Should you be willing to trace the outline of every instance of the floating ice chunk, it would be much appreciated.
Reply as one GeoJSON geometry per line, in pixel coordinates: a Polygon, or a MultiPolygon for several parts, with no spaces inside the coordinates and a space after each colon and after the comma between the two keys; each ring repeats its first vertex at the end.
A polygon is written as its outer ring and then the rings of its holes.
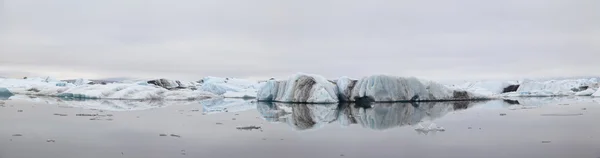
{"type": "Polygon", "coordinates": [[[222,95],[228,92],[239,92],[244,90],[242,88],[227,84],[223,83],[222,83],[211,82],[202,84],[200,89],[204,91],[213,93],[218,95],[222,95]]]}
{"type": "Polygon", "coordinates": [[[298,73],[286,81],[276,81],[270,80],[259,90],[258,95],[258,100],[263,101],[293,102],[300,103],[334,103],[338,102],[337,91],[337,87],[331,82],[321,76],[308,74],[298,73]]]}
{"type": "MultiPolygon", "coordinates": [[[[538,81],[526,80],[521,84],[516,93],[510,95],[518,94],[518,96],[535,97],[561,96],[576,95],[577,92],[585,91],[592,86],[598,83],[596,79],[577,79],[573,80],[560,80],[538,81]]],[[[589,93],[590,92],[586,92],[582,94],[589,93]]]]}
{"type": "Polygon", "coordinates": [[[600,87],[596,92],[591,95],[595,97],[600,97],[600,87]]]}
{"type": "Polygon", "coordinates": [[[0,87],[0,99],[7,99],[12,96],[15,95],[11,92],[6,88],[4,88],[0,87]]]}
{"type": "Polygon", "coordinates": [[[596,90],[592,89],[589,89],[575,93],[576,96],[590,96],[596,92],[596,90]]]}
{"type": "Polygon", "coordinates": [[[202,91],[194,91],[186,89],[176,90],[172,90],[170,91],[166,89],[154,86],[146,86],[134,84],[126,84],[114,83],[116,84],[100,85],[90,85],[74,87],[58,95],[60,97],[71,98],[94,99],[124,99],[147,100],[157,100],[161,99],[168,100],[183,100],[204,99],[218,97],[214,95],[214,94],[202,91]]]}
{"type": "Polygon", "coordinates": [[[77,86],[86,85],[94,82],[91,81],[86,79],[80,78],[78,79],[76,79],[73,84],[77,86]]]}
{"type": "Polygon", "coordinates": [[[372,76],[366,77],[358,81],[353,90],[350,101],[359,101],[365,99],[369,101],[383,102],[402,101],[437,101],[460,100],[465,100],[484,99],[484,97],[464,91],[451,89],[435,82],[427,81],[421,81],[413,77],[407,77],[409,78],[381,75],[372,76]]]}

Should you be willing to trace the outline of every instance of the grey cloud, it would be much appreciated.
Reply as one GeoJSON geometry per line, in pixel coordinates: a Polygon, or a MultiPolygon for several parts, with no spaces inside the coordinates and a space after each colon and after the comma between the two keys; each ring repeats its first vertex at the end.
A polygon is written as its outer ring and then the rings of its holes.
{"type": "Polygon", "coordinates": [[[344,76],[359,77],[378,73],[408,76],[416,76],[439,80],[510,78],[588,75],[600,75],[596,69],[600,64],[597,60],[600,55],[600,13],[595,6],[600,6],[600,2],[593,0],[570,1],[566,0],[496,1],[463,0],[459,1],[397,1],[385,0],[363,1],[353,0],[297,1],[293,2],[270,0],[246,1],[240,0],[206,1],[181,0],[177,1],[135,0],[78,1],[74,0],[43,1],[39,0],[5,0],[2,12],[2,27],[0,39],[0,70],[27,71],[40,74],[51,71],[62,77],[159,77],[171,77],[194,79],[209,75],[260,78],[283,77],[296,72],[316,73],[331,77],[344,76]]]}

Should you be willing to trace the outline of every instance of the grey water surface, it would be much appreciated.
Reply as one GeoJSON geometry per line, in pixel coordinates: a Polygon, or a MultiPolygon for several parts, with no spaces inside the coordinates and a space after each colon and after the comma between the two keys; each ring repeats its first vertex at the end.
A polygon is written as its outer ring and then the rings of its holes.
{"type": "Polygon", "coordinates": [[[0,158],[35,158],[39,157],[86,158],[126,157],[141,158],[185,157],[230,158],[237,157],[252,158],[285,157],[294,158],[317,157],[349,157],[353,158],[372,157],[470,157],[503,158],[509,157],[580,158],[600,158],[600,104],[592,98],[519,98],[512,100],[498,100],[479,102],[378,103],[370,105],[342,104],[312,104],[258,103],[252,100],[227,99],[198,101],[179,101],[63,100],[56,98],[14,96],[6,100],[0,100],[0,158]]]}

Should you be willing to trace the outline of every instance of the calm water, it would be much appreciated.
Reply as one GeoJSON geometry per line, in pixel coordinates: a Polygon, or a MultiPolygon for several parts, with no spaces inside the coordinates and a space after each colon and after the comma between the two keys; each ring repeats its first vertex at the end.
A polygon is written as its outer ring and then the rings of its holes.
{"type": "Polygon", "coordinates": [[[235,100],[181,101],[177,102],[155,101],[151,102],[108,100],[72,101],[49,98],[16,96],[0,102],[0,158],[73,157],[134,157],[143,158],[184,157],[242,157],[246,158],[285,157],[297,158],[314,157],[463,157],[491,157],[600,158],[600,104],[590,98],[534,98],[511,101],[423,103],[416,104],[404,103],[392,103],[368,105],[342,104],[317,105],[270,103],[256,103],[251,100],[235,100]],[[415,130],[421,127],[439,127],[445,130],[415,130]],[[261,129],[247,130],[236,129],[244,126],[255,126],[261,129]]]}

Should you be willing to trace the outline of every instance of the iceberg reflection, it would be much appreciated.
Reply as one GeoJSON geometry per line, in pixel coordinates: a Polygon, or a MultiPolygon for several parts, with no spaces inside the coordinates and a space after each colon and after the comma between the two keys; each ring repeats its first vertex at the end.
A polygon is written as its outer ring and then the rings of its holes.
{"type": "Polygon", "coordinates": [[[443,116],[452,111],[466,109],[480,102],[432,102],[410,103],[375,103],[371,105],[358,105],[354,103],[326,104],[300,104],[259,102],[258,106],[258,111],[267,121],[285,123],[297,130],[304,130],[313,129],[336,122],[343,126],[348,126],[354,124],[362,125],[362,127],[377,130],[383,130],[405,126],[409,126],[416,125],[424,121],[432,121],[443,116]]]}

